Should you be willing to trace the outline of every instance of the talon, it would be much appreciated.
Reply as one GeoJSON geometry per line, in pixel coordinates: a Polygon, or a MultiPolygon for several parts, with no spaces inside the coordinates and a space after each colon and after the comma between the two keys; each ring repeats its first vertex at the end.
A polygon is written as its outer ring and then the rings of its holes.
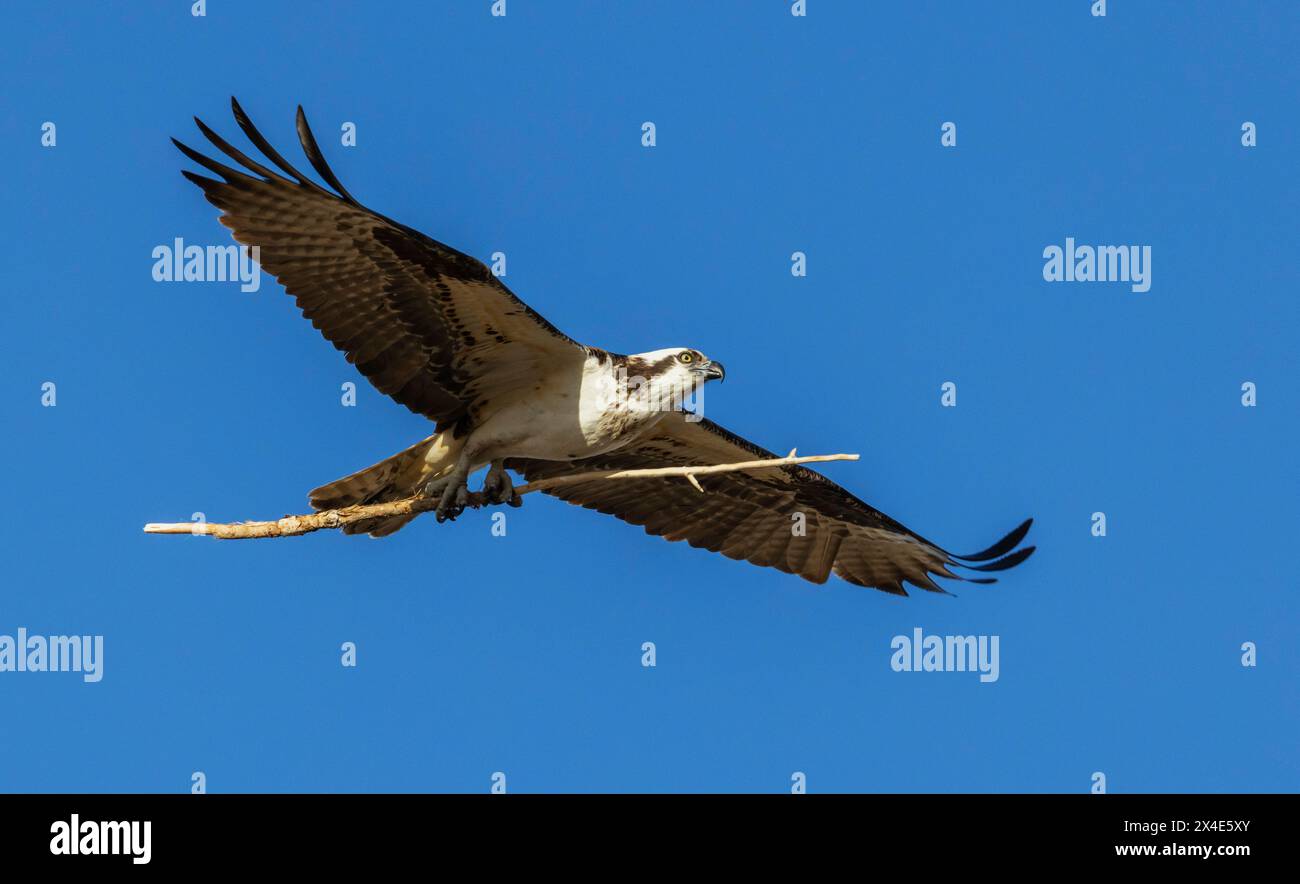
{"type": "Polygon", "coordinates": [[[436,519],[440,523],[447,521],[453,521],[462,514],[469,500],[469,491],[467,486],[462,483],[456,487],[453,493],[449,487],[444,487],[439,504],[435,512],[436,519]]]}
{"type": "Polygon", "coordinates": [[[505,469],[494,464],[485,477],[482,492],[487,502],[494,505],[505,504],[516,507],[520,505],[519,496],[515,493],[512,479],[505,469]]]}

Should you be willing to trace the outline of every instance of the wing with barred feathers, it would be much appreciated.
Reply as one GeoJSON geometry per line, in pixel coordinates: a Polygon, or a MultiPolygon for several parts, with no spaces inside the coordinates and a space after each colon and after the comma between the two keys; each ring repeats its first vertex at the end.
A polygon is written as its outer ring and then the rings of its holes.
{"type": "MultiPolygon", "coordinates": [[[[645,532],[793,574],[821,584],[833,573],[849,582],[905,596],[904,582],[935,592],[944,592],[933,577],[991,584],[993,578],[963,576],[952,569],[984,573],[1007,570],[1031,556],[1034,546],[1012,551],[1024,539],[1033,520],[1027,520],[987,550],[970,555],[956,555],[923,538],[818,473],[800,466],[786,466],[755,472],[732,472],[697,476],[704,494],[682,479],[598,479],[546,489],[546,493],[644,527],[645,532]],[[794,530],[801,513],[803,530],[794,530]]],[[[513,459],[506,462],[530,481],[591,471],[722,464],[777,457],[709,420],[693,420],[679,413],[666,416],[650,437],[603,455],[567,462],[513,459]]]]}
{"type": "Polygon", "coordinates": [[[350,195],[327,164],[299,106],[296,130],[306,157],[332,191],[303,175],[273,148],[232,97],[236,123],[274,169],[244,154],[196,118],[201,134],[241,169],[219,162],[173,139],[178,149],[222,180],[183,171],[223,213],[220,220],[241,244],[258,247],[260,263],[294,296],[305,317],[381,391],[405,406],[438,422],[440,426],[473,417],[495,396],[531,383],[540,374],[569,359],[578,365],[586,350],[524,304],[481,262],[361,205],[350,195]]]}

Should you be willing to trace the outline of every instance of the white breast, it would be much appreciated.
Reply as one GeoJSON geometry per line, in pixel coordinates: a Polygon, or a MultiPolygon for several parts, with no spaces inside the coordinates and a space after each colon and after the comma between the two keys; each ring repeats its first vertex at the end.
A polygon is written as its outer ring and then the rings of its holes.
{"type": "Polygon", "coordinates": [[[584,367],[579,413],[579,425],[589,447],[603,451],[619,446],[638,436],[662,418],[664,413],[655,407],[650,389],[630,385],[626,374],[610,361],[589,357],[584,367]]]}
{"type": "Polygon", "coordinates": [[[646,392],[627,388],[627,383],[610,360],[589,355],[578,370],[560,371],[540,381],[534,387],[492,407],[472,436],[492,457],[527,457],[551,460],[572,460],[603,453],[629,443],[656,424],[667,413],[651,407],[646,392]]]}

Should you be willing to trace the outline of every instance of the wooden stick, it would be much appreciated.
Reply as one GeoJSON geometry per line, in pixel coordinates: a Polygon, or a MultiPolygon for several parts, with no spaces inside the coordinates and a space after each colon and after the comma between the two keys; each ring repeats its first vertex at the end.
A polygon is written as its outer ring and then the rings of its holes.
{"type": "MultiPolygon", "coordinates": [[[[220,539],[244,539],[297,536],[325,529],[333,529],[369,519],[418,514],[436,510],[438,499],[418,496],[380,504],[356,505],[304,515],[290,515],[278,520],[229,523],[150,523],[143,526],[146,534],[181,534],[216,537],[220,539]]],[[[857,460],[858,454],[842,454],[799,456],[792,450],[788,457],[727,464],[623,470],[603,470],[548,478],[519,486],[514,490],[519,495],[592,480],[614,480],[635,478],[684,477],[700,491],[705,491],[695,477],[737,471],[757,471],[804,463],[857,460]]],[[[485,505],[487,501],[481,492],[471,492],[469,506],[473,508],[485,505]]]]}

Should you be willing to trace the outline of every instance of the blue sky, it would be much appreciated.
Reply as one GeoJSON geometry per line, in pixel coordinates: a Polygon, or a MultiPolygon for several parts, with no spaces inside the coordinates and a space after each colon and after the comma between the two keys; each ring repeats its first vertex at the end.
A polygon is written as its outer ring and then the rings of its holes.
{"type": "Polygon", "coordinates": [[[810,2],[802,19],[783,2],[509,2],[505,19],[489,15],[489,0],[405,5],[400,11],[321,1],[309,8],[213,0],[199,19],[184,2],[7,6],[1,57],[6,273],[0,373],[6,488],[2,633],[104,635],[104,677],[0,671],[0,791],[186,791],[201,770],[211,791],[485,791],[500,770],[512,791],[786,791],[801,770],[811,791],[1087,791],[1099,770],[1111,791],[1293,791],[1299,788],[1295,573],[1297,389],[1298,9],[1294,3],[1111,2],[1106,18],[1091,17],[1088,2],[810,2]],[[727,363],[728,383],[709,389],[708,416],[771,449],[863,454],[825,471],[864,499],[949,549],[977,550],[1031,514],[1038,554],[995,586],[901,599],[834,581],[823,587],[676,544],[538,494],[508,514],[508,536],[492,537],[483,511],[442,526],[426,517],[385,541],[331,534],[256,543],[142,535],[145,521],[262,519],[303,510],[308,489],[369,464],[428,434],[428,423],[373,391],[267,277],[253,295],[230,284],[153,282],[154,245],[229,241],[167,137],[200,143],[191,114],[236,141],[229,95],[296,162],[292,111],[302,102],[336,172],[360,201],[482,259],[504,250],[512,289],[574,338],[626,353],[689,344],[727,363]],[[1043,281],[1043,249],[1070,236],[1080,243],[1152,246],[1152,287],[1043,281]],[[998,635],[1001,678],[890,670],[892,636],[998,635]],[[957,383],[958,406],[940,407],[943,382],[957,383]],[[339,145],[341,122],[357,124],[356,147],[339,145]],[[790,275],[793,251],[808,254],[808,276],[790,275]],[[357,407],[339,405],[345,381],[358,383],[357,407]],[[940,146],[943,122],[957,123],[957,147],[940,146]],[[1242,147],[1242,122],[1256,123],[1258,147],[1242,147]],[[642,122],[657,124],[657,146],[641,147],[642,122]],[[57,406],[41,407],[42,383],[57,384],[57,406]],[[1258,666],[1241,665],[1242,643],[1257,644],[1258,666]],[[359,648],[355,669],[339,662],[346,641],[359,648]],[[1257,384],[1258,406],[1242,407],[1245,381],[1257,384]],[[645,641],[656,643],[657,666],[640,665],[645,641]],[[56,123],[56,146],[41,146],[43,122],[56,123]],[[1096,511],[1107,514],[1107,537],[1090,532],[1096,511]]]}

